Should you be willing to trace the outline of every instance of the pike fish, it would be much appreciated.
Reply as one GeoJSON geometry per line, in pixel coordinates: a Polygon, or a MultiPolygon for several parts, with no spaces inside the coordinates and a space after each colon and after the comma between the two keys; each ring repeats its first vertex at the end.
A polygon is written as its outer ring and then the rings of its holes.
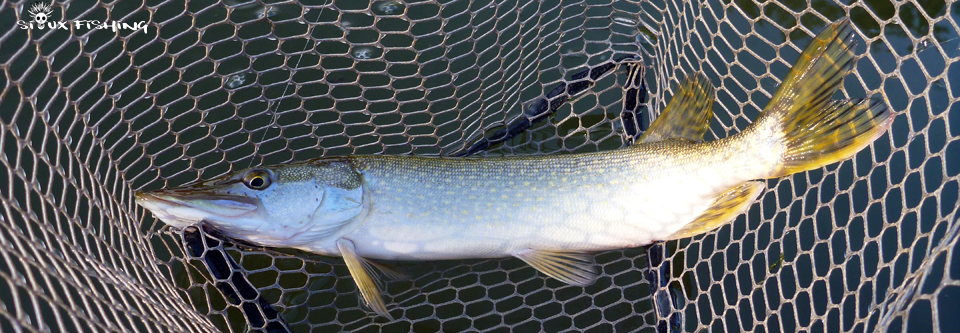
{"type": "Polygon", "coordinates": [[[553,279],[579,286],[591,285],[598,275],[590,252],[643,246],[658,241],[689,237],[714,230],[747,210],[765,187],[763,179],[777,178],[846,160],[885,133],[893,118],[885,101],[876,99],[834,100],[830,99],[855,64],[853,30],[847,20],[828,27],[804,50],[758,119],[740,133],[714,141],[702,141],[711,120],[715,93],[709,80],[702,74],[687,76],[666,108],[634,146],[608,151],[568,155],[485,158],[465,158],[398,156],[361,156],[329,157],[283,165],[258,167],[184,187],[136,194],[136,202],[170,226],[180,228],[203,221],[227,236],[263,246],[292,248],[343,258],[365,302],[379,315],[392,318],[380,294],[376,271],[391,272],[372,259],[408,261],[516,257],[553,279]]]}

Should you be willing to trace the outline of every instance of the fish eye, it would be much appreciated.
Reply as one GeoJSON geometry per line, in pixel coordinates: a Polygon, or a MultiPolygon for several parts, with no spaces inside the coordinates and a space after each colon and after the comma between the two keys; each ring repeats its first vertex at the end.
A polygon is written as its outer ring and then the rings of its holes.
{"type": "Polygon", "coordinates": [[[270,186],[271,182],[269,173],[263,170],[253,170],[243,177],[243,181],[245,185],[249,188],[256,190],[261,190],[266,188],[270,186]]]}

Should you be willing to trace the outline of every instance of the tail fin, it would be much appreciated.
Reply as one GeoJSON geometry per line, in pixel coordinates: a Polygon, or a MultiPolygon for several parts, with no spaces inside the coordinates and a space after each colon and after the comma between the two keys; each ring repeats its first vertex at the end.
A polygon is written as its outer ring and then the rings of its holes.
{"type": "Polygon", "coordinates": [[[781,168],[770,177],[779,177],[822,167],[848,158],[874,141],[886,131],[893,118],[885,103],[880,100],[830,100],[831,96],[838,90],[843,77],[847,75],[855,64],[852,48],[855,44],[853,30],[848,19],[828,27],[804,50],[757,122],[761,123],[765,118],[774,117],[784,135],[783,140],[785,147],[781,168]]]}

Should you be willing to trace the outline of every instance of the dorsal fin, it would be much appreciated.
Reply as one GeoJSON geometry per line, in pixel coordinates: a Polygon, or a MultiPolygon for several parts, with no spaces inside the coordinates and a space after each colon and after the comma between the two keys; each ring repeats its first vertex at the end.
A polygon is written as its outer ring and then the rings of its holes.
{"type": "Polygon", "coordinates": [[[673,98],[640,139],[642,143],[656,142],[668,139],[683,139],[694,142],[700,142],[708,129],[710,121],[713,116],[713,108],[715,92],[711,82],[702,73],[698,72],[685,78],[673,98]]]}

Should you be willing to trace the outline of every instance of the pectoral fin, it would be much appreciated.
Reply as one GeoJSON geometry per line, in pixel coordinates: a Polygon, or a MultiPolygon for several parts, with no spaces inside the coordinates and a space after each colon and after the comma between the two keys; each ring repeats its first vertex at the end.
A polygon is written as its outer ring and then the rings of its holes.
{"type": "Polygon", "coordinates": [[[384,275],[391,279],[395,280],[408,279],[409,277],[395,266],[367,260],[365,263],[371,265],[375,267],[384,275]]]}
{"type": "Polygon", "coordinates": [[[355,247],[352,241],[341,238],[336,243],[351,275],[357,285],[362,297],[368,306],[378,314],[389,319],[394,319],[388,312],[385,304],[381,296],[377,280],[372,269],[372,263],[357,255],[355,247]]]}
{"type": "Polygon", "coordinates": [[[688,76],[681,83],[677,92],[661,113],[638,141],[645,143],[662,141],[668,139],[683,139],[694,142],[700,142],[708,129],[710,121],[713,117],[714,89],[711,82],[703,74],[698,72],[694,75],[688,76]]]}
{"type": "Polygon", "coordinates": [[[764,183],[760,181],[750,181],[734,188],[719,196],[711,207],[706,210],[693,221],[685,226],[680,230],[668,237],[666,240],[680,239],[690,237],[711,231],[731,221],[742,213],[748,209],[765,187],[764,183]]]}
{"type": "Polygon", "coordinates": [[[548,251],[542,250],[535,250],[527,249],[519,252],[513,255],[522,260],[534,268],[546,275],[565,283],[578,286],[587,286],[593,284],[597,278],[597,273],[595,269],[595,264],[592,256],[585,253],[577,252],[548,251]]]}

